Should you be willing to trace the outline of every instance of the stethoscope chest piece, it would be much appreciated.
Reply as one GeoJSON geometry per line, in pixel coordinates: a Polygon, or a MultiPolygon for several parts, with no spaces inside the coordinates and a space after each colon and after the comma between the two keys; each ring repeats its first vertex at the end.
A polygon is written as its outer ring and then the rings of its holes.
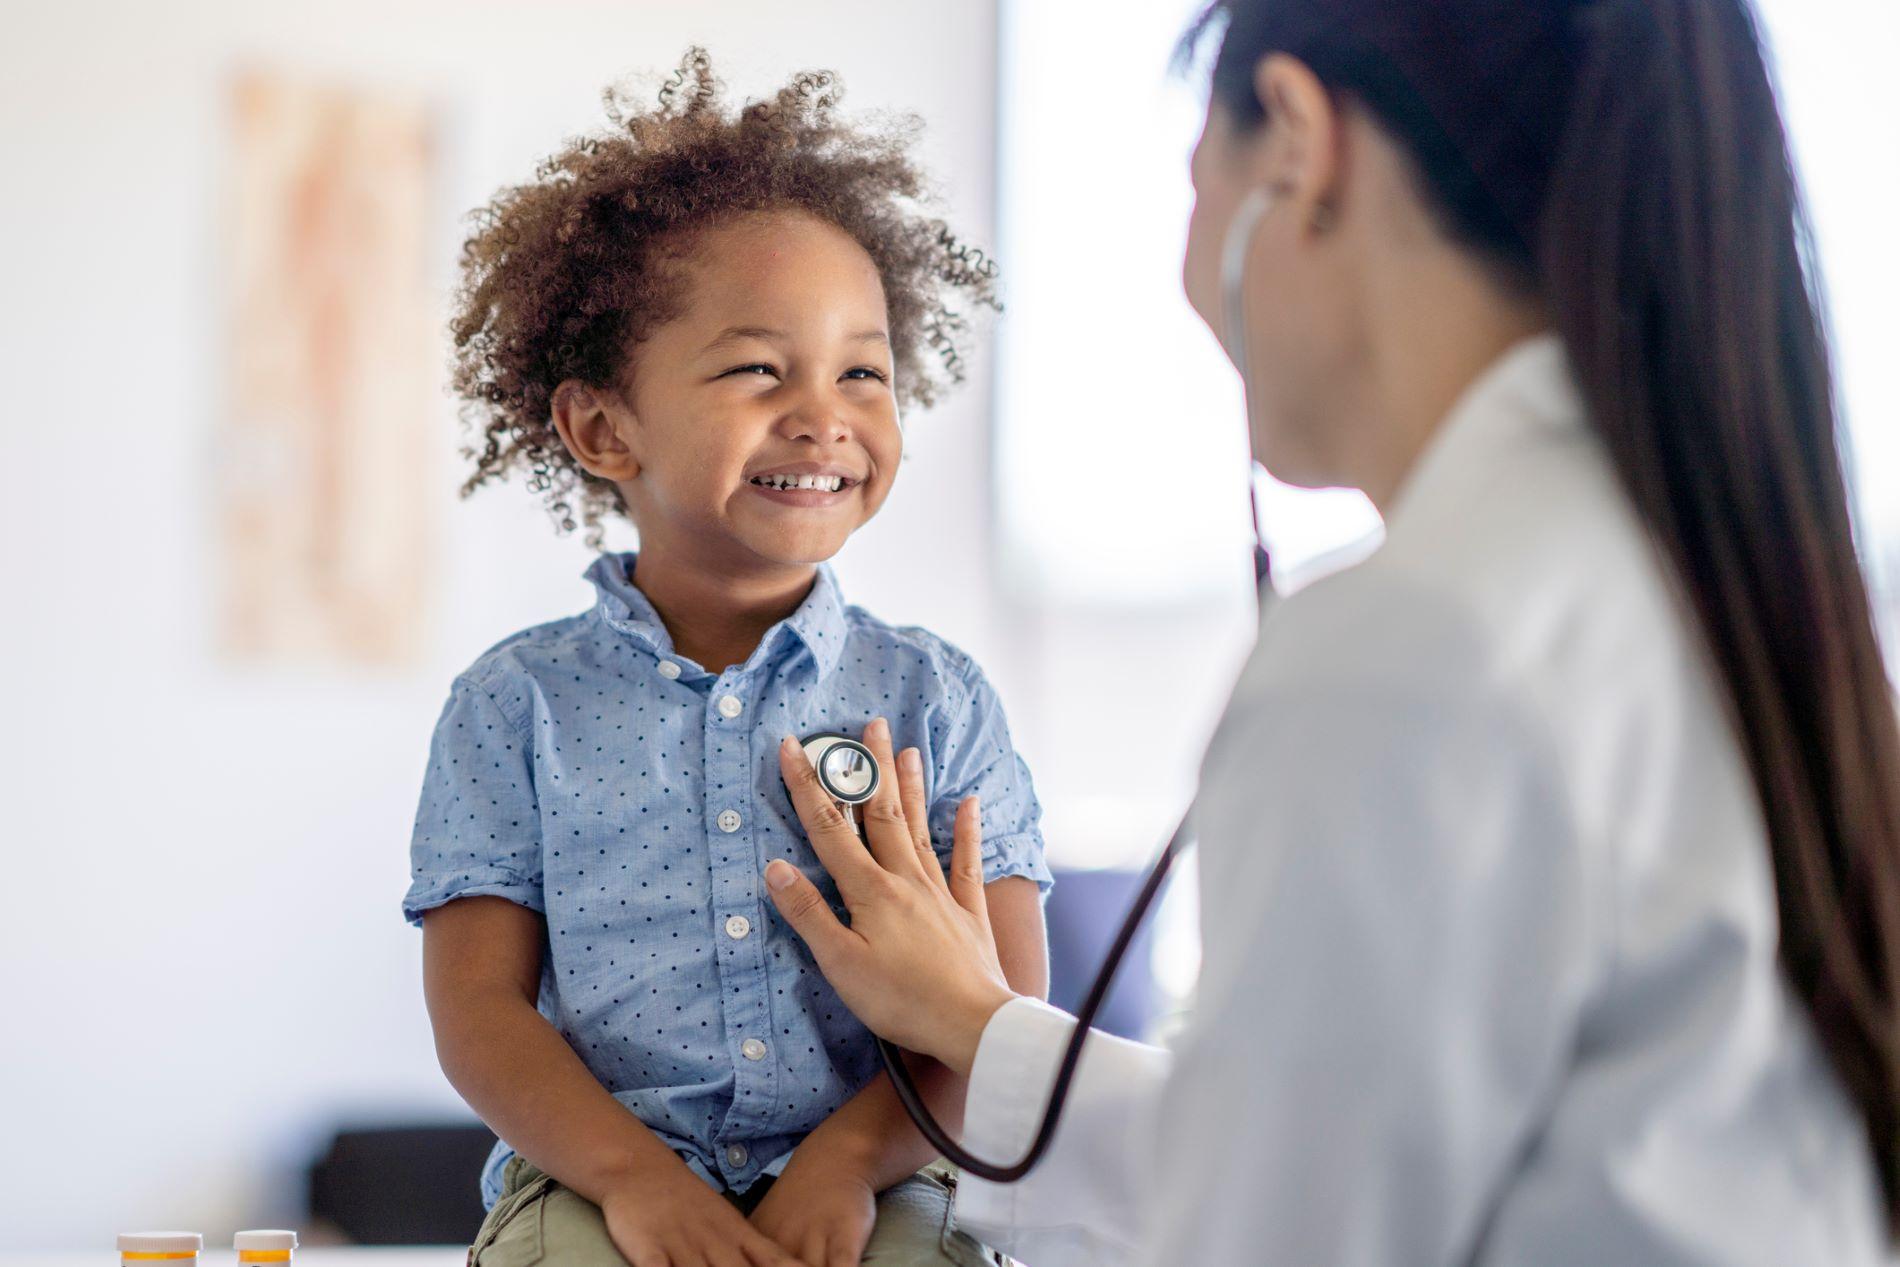
{"type": "Polygon", "coordinates": [[[817,775],[821,787],[834,799],[847,806],[857,806],[869,801],[879,786],[881,774],[876,758],[863,743],[844,735],[831,732],[822,732],[802,738],[801,744],[817,775]]]}

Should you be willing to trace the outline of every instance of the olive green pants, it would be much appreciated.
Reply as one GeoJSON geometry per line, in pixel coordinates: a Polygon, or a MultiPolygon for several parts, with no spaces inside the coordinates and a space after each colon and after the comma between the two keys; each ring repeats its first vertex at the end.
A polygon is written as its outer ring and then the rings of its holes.
{"type": "MultiPolygon", "coordinates": [[[[517,1156],[506,1165],[502,1194],[486,1217],[469,1251],[469,1267],[627,1267],[610,1238],[600,1209],[517,1156]]],[[[878,1195],[876,1221],[861,1263],[881,1267],[993,1267],[1003,1260],[954,1226],[951,1198],[957,1181],[955,1168],[940,1160],[878,1195]]],[[[744,1214],[750,1214],[770,1185],[763,1179],[746,1192],[723,1194],[744,1214]]]]}

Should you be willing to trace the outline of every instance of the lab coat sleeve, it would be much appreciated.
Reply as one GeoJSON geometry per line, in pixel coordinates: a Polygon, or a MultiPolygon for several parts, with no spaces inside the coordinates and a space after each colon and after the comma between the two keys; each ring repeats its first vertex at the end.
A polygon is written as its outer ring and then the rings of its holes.
{"type": "MultiPolygon", "coordinates": [[[[955,1206],[959,1225],[978,1239],[1035,1267],[1090,1264],[1102,1267],[1128,1261],[1134,1249],[1149,1150],[1139,1145],[1170,1066],[1167,1052],[1097,1032],[1090,1037],[1080,1060],[1065,1113],[1041,1165],[1014,1186],[991,1183],[966,1173],[960,1180],[955,1206]]],[[[1004,1164],[1024,1156],[1034,1137],[1075,1018],[1033,998],[1019,998],[999,1009],[984,1031],[968,1088],[964,1143],[977,1156],[1004,1164]]]]}

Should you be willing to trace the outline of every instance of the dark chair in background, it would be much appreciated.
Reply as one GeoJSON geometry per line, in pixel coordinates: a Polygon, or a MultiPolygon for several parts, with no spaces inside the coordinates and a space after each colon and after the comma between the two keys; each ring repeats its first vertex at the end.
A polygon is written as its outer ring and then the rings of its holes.
{"type": "MultiPolygon", "coordinates": [[[[1073,1013],[1079,1008],[1146,874],[1120,870],[1059,870],[1045,908],[1051,963],[1050,1003],[1073,1013]]],[[[1160,1006],[1151,960],[1153,925],[1151,919],[1135,937],[1096,1023],[1097,1028],[1129,1039],[1144,1040],[1160,1006]]]]}
{"type": "Polygon", "coordinates": [[[383,1245],[464,1244],[471,1242],[484,1216],[479,1189],[479,1172],[496,1138],[480,1123],[390,1126],[340,1130],[309,1170],[309,1213],[354,1243],[383,1245]]]}

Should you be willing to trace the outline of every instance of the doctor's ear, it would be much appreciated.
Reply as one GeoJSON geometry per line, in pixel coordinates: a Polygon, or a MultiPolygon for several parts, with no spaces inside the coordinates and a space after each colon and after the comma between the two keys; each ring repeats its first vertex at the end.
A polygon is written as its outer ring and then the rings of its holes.
{"type": "Polygon", "coordinates": [[[1254,88],[1268,118],[1259,132],[1260,150],[1254,157],[1257,178],[1275,192],[1276,199],[1319,234],[1333,225],[1338,182],[1343,172],[1342,148],[1347,138],[1339,102],[1305,63],[1287,54],[1276,53],[1263,58],[1255,67],[1254,88]]]}
{"type": "Polygon", "coordinates": [[[560,383],[549,401],[553,421],[562,441],[575,460],[590,474],[617,483],[631,479],[640,472],[640,463],[625,437],[637,421],[619,394],[572,379],[560,383]]]}

